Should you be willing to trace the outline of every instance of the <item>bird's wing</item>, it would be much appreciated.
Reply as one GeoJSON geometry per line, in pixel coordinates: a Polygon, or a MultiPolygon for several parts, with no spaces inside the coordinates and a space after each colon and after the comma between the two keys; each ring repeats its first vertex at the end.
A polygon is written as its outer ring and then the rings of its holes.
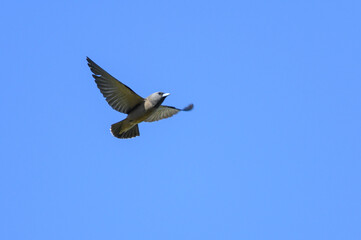
{"type": "Polygon", "coordinates": [[[98,87],[108,103],[112,108],[120,112],[128,114],[137,104],[141,103],[144,99],[137,94],[131,89],[113,77],[94,62],[89,58],[87,56],[88,65],[93,73],[93,76],[98,87]]]}
{"type": "Polygon", "coordinates": [[[148,122],[152,122],[167,118],[168,118],[176,114],[180,111],[189,111],[193,109],[193,104],[191,104],[186,107],[182,109],[180,109],[173,107],[169,106],[165,106],[161,105],[157,110],[145,120],[143,121],[148,122]]]}

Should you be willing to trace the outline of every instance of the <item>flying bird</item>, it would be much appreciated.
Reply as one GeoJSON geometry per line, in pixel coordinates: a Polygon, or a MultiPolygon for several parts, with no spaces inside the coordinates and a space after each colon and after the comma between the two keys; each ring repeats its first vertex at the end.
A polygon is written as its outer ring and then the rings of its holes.
{"type": "Polygon", "coordinates": [[[108,103],[112,108],[122,113],[128,114],[128,116],[123,120],[111,125],[111,132],[115,137],[123,139],[132,138],[140,135],[138,124],[142,122],[153,122],[170,117],[176,114],[180,111],[189,111],[193,109],[193,103],[182,109],[169,106],[161,105],[169,93],[157,92],[150,95],[146,98],[143,98],[136,93],[130,88],[116,79],[104,70],[89,58],[87,57],[88,66],[93,73],[93,76],[98,87],[108,103]]]}

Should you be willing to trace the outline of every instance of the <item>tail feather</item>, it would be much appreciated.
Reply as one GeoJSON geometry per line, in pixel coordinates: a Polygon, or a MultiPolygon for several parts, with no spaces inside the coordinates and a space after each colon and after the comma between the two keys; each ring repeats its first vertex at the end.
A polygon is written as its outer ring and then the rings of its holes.
{"type": "Polygon", "coordinates": [[[138,124],[129,129],[130,130],[124,131],[122,129],[122,122],[124,121],[121,121],[116,123],[112,125],[111,126],[111,132],[113,135],[115,137],[123,139],[132,138],[138,136],[140,136],[138,124]]]}

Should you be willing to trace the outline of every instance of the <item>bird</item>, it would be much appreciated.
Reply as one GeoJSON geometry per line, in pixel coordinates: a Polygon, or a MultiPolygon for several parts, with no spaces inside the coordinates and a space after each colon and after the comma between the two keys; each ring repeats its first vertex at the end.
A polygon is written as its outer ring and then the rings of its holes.
{"type": "Polygon", "coordinates": [[[191,111],[195,105],[191,104],[182,109],[177,108],[170,106],[161,105],[165,99],[171,93],[157,92],[153,93],[145,98],[141,97],[130,88],[112,76],[88,57],[86,57],[87,61],[98,88],[108,103],[114,110],[127,114],[126,118],[116,123],[112,124],[110,129],[113,136],[120,139],[127,139],[136,137],[140,135],[138,124],[142,122],[152,122],[171,117],[181,111],[191,111]]]}

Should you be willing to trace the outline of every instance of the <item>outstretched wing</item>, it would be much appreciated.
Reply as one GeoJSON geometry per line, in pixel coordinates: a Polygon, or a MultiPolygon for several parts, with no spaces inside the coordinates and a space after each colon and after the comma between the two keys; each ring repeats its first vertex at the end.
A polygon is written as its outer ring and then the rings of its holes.
{"type": "Polygon", "coordinates": [[[88,65],[93,73],[93,76],[98,87],[108,103],[112,108],[120,112],[128,114],[137,104],[141,103],[144,99],[137,94],[131,89],[113,77],[94,62],[89,58],[87,56],[88,65]]]}
{"type": "Polygon", "coordinates": [[[157,121],[163,119],[168,118],[176,114],[180,111],[189,111],[193,109],[193,104],[191,104],[186,107],[182,109],[180,109],[173,107],[169,106],[165,106],[161,105],[157,110],[144,121],[146,122],[150,122],[157,121]]]}

